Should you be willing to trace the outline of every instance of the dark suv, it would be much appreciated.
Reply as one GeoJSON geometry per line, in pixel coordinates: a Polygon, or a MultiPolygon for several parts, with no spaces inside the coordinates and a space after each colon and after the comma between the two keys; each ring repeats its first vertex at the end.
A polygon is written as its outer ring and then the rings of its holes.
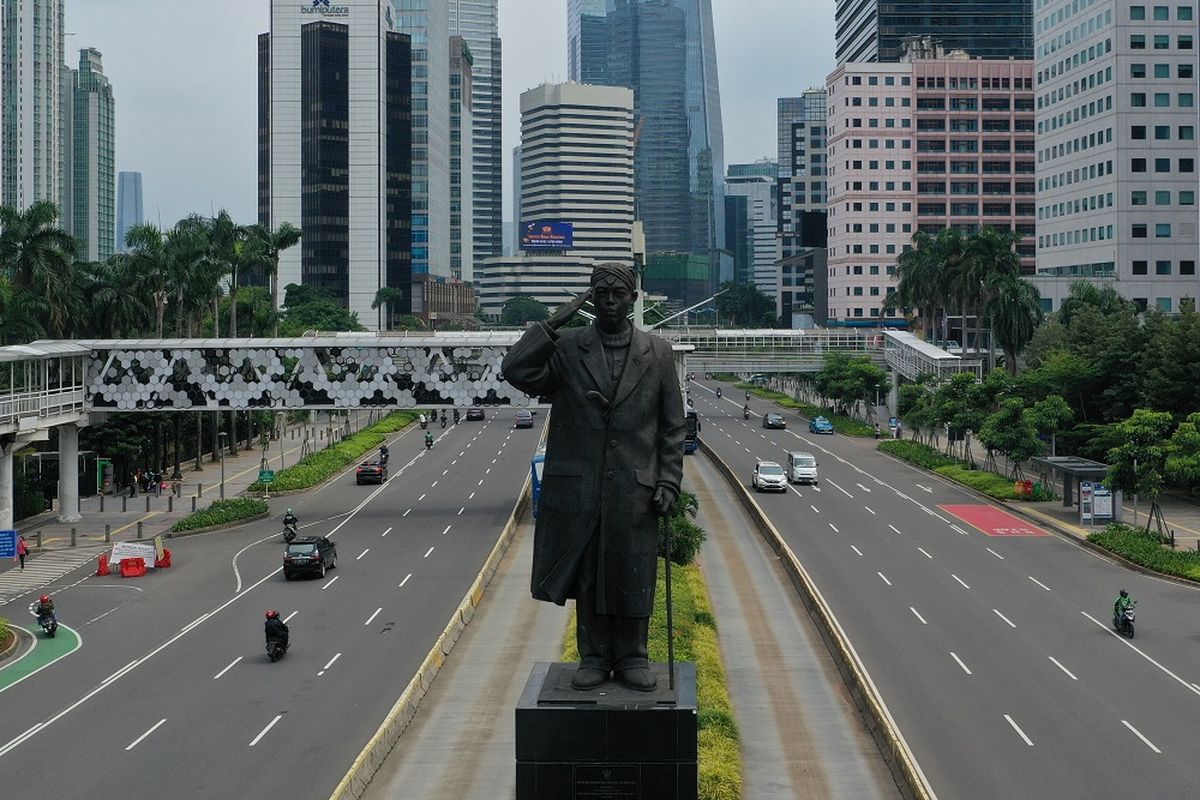
{"type": "Polygon", "coordinates": [[[284,579],[289,580],[300,574],[314,574],[322,578],[328,569],[336,568],[337,561],[336,545],[325,537],[309,536],[296,538],[285,548],[283,568],[284,579]]]}

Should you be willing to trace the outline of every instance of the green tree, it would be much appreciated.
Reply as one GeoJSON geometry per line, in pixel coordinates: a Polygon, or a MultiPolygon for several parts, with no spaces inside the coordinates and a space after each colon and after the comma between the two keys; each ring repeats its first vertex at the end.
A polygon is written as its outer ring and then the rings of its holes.
{"type": "Polygon", "coordinates": [[[911,247],[907,247],[897,258],[897,282],[896,291],[886,297],[883,306],[886,313],[894,313],[908,309],[915,309],[927,340],[935,339],[935,328],[939,310],[945,305],[945,284],[942,279],[940,258],[936,250],[935,238],[924,232],[918,231],[913,237],[911,247]]]}
{"type": "Polygon", "coordinates": [[[501,324],[513,326],[523,325],[529,322],[543,321],[549,317],[550,311],[546,305],[532,297],[526,296],[518,296],[507,299],[502,307],[501,316],[501,324]]]}
{"type": "MultiPolygon", "coordinates": [[[[1006,369],[1013,376],[1017,375],[1017,359],[1031,340],[1036,329],[1043,319],[1039,292],[1031,283],[1016,275],[1005,275],[991,282],[992,293],[986,302],[985,309],[994,341],[1004,352],[1006,369]]],[[[994,358],[994,350],[989,348],[990,358],[994,358]]]]}
{"type": "Polygon", "coordinates": [[[326,291],[315,287],[292,284],[285,286],[285,304],[286,312],[280,326],[281,336],[301,336],[307,331],[359,331],[364,330],[357,318],[357,314],[350,312],[326,291]]]}
{"type": "Polygon", "coordinates": [[[1056,455],[1056,434],[1074,420],[1074,413],[1069,404],[1060,395],[1050,395],[1035,403],[1027,412],[1027,416],[1039,435],[1050,436],[1050,449],[1051,455],[1056,455]]]}
{"type": "Polygon", "coordinates": [[[1183,301],[1177,316],[1171,319],[1157,312],[1147,316],[1144,326],[1147,339],[1145,355],[1141,361],[1146,375],[1142,387],[1144,404],[1148,407],[1178,413],[1199,408],[1200,398],[1200,315],[1196,311],[1192,302],[1183,301]]]}
{"type": "Polygon", "coordinates": [[[73,278],[72,263],[77,242],[57,224],[59,215],[57,206],[52,201],[37,201],[24,212],[0,206],[0,273],[4,274],[15,295],[31,295],[29,299],[12,300],[28,311],[39,307],[44,313],[43,328],[48,335],[57,338],[68,337],[77,318],[81,299],[76,292],[78,284],[73,278]]]}
{"type": "Polygon", "coordinates": [[[1037,431],[1023,400],[1019,398],[1010,398],[1001,402],[998,410],[986,418],[978,433],[978,440],[991,452],[999,453],[1005,456],[1011,466],[1013,479],[1020,479],[1022,475],[1022,463],[1042,451],[1042,444],[1037,435],[1037,431]]]}
{"type": "MultiPolygon", "coordinates": [[[[289,222],[284,222],[274,230],[260,223],[248,227],[245,231],[245,235],[250,245],[248,257],[250,263],[257,273],[269,282],[272,307],[278,310],[279,303],[278,292],[278,272],[281,253],[299,243],[302,237],[302,231],[289,222]]],[[[273,332],[278,336],[278,321],[273,332]]]]}
{"type": "Polygon", "coordinates": [[[129,252],[126,263],[133,276],[133,280],[142,286],[150,302],[154,317],[154,333],[157,338],[163,338],[164,319],[168,300],[173,294],[172,276],[170,272],[166,251],[166,241],[164,233],[156,226],[148,223],[134,226],[127,232],[126,241],[129,252]]]}
{"type": "Polygon", "coordinates": [[[962,457],[966,460],[970,461],[970,451],[967,445],[967,434],[972,431],[980,431],[986,416],[986,408],[979,403],[979,393],[974,376],[966,372],[955,374],[939,385],[935,393],[933,415],[938,423],[946,425],[950,433],[947,450],[952,454],[954,441],[962,441],[962,457]]]}
{"type": "Polygon", "coordinates": [[[1164,470],[1165,476],[1171,483],[1188,488],[1192,494],[1200,494],[1200,412],[1188,414],[1185,421],[1181,422],[1171,438],[1164,470]]]}
{"type": "Polygon", "coordinates": [[[825,357],[824,365],[814,376],[813,385],[820,394],[834,403],[836,409],[841,413],[850,413],[856,404],[860,402],[867,403],[873,401],[877,386],[886,385],[887,379],[886,371],[874,365],[868,358],[861,356],[851,356],[845,353],[828,353],[825,357]]]}
{"type": "Polygon", "coordinates": [[[378,289],[372,304],[372,309],[378,309],[383,306],[386,310],[385,330],[393,330],[395,312],[402,304],[406,293],[400,288],[387,286],[378,289]]]}
{"type": "Polygon", "coordinates": [[[126,254],[116,254],[107,261],[76,265],[84,273],[85,295],[91,299],[86,307],[88,312],[86,326],[88,334],[104,338],[121,338],[134,337],[149,331],[153,323],[154,311],[146,294],[140,285],[139,277],[134,268],[131,260],[126,254]]]}
{"type": "Polygon", "coordinates": [[[722,322],[732,327],[752,328],[765,327],[774,327],[777,323],[774,300],[764,294],[753,284],[728,282],[720,286],[720,294],[716,297],[717,310],[722,322]]]}
{"type": "Polygon", "coordinates": [[[1157,501],[1164,487],[1164,470],[1168,452],[1167,437],[1174,424],[1171,414],[1138,408],[1130,417],[1115,426],[1122,442],[1108,452],[1109,473],[1106,482],[1111,488],[1149,500],[1151,504],[1146,527],[1147,533],[1154,519],[1160,520],[1157,501]]]}

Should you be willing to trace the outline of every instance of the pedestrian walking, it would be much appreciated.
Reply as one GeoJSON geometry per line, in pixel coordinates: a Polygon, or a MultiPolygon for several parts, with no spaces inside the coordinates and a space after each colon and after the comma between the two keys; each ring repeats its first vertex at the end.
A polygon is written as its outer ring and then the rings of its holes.
{"type": "Polygon", "coordinates": [[[28,551],[28,545],[23,535],[18,534],[18,539],[16,549],[21,571],[25,568],[25,562],[28,551]]]}

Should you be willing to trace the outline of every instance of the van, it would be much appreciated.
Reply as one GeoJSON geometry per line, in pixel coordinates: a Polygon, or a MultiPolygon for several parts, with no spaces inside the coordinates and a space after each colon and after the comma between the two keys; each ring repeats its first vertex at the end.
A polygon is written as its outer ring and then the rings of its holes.
{"type": "Polygon", "coordinates": [[[808,483],[814,485],[818,483],[817,459],[809,452],[789,452],[787,456],[787,477],[790,483],[808,483]]]}

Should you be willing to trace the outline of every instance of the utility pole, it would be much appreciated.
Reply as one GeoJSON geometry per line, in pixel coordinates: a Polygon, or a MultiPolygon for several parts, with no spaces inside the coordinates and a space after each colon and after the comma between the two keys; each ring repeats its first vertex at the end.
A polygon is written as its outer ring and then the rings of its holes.
{"type": "Polygon", "coordinates": [[[633,319],[636,328],[643,331],[648,329],[644,318],[645,300],[645,294],[643,281],[645,265],[645,240],[642,220],[634,220],[632,230],[632,245],[637,296],[634,306],[633,319]]]}

